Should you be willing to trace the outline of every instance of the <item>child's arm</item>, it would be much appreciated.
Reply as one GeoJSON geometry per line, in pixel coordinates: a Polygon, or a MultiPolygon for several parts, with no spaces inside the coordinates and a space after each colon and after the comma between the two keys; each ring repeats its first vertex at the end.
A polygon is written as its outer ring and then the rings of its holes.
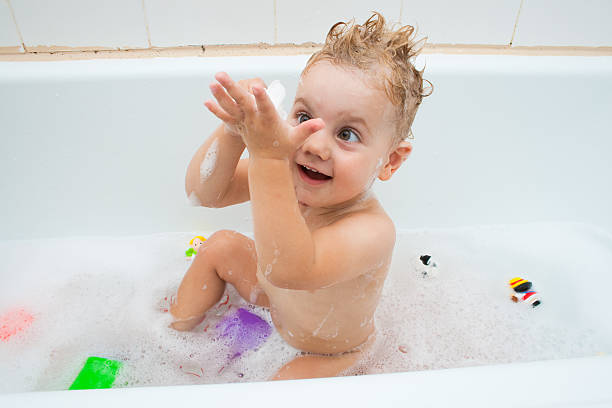
{"type": "Polygon", "coordinates": [[[243,121],[245,131],[243,136],[250,155],[248,178],[253,212],[255,241],[259,267],[264,275],[273,285],[284,288],[309,290],[323,287],[352,278],[382,266],[388,259],[395,237],[392,224],[379,215],[358,214],[311,233],[300,211],[293,185],[290,157],[309,135],[323,128],[325,123],[320,119],[312,119],[294,127],[281,120],[263,89],[256,87],[252,88],[257,104],[223,72],[215,76],[245,113],[243,121]]]}
{"type": "Polygon", "coordinates": [[[251,191],[251,202],[253,214],[255,242],[258,259],[258,265],[266,278],[274,285],[279,287],[297,289],[300,283],[297,277],[307,277],[311,270],[314,262],[314,243],[313,238],[300,211],[295,194],[289,161],[262,157],[253,156],[249,164],[249,184],[251,191]]]}
{"type": "Polygon", "coordinates": [[[185,186],[187,195],[195,194],[199,202],[206,207],[223,207],[249,200],[249,193],[247,177],[248,159],[239,159],[246,146],[239,135],[229,133],[224,124],[221,124],[195,153],[188,167],[185,182],[185,186]]]}
{"type": "MultiPolygon", "coordinates": [[[[238,107],[219,85],[215,83],[210,86],[212,93],[219,102],[218,105],[211,101],[205,102],[206,107],[223,122],[196,152],[188,166],[185,182],[186,193],[190,198],[193,193],[202,205],[208,207],[223,207],[243,202],[249,200],[249,193],[247,175],[249,159],[239,159],[246,146],[239,133],[236,116],[241,113],[238,107]]],[[[254,84],[265,87],[264,83],[260,78],[239,81],[237,85],[249,91],[254,84]]]]}
{"type": "Polygon", "coordinates": [[[391,251],[395,242],[395,230],[391,221],[381,213],[357,212],[311,233],[302,216],[295,195],[289,161],[252,156],[249,165],[249,181],[254,224],[255,242],[259,266],[269,282],[278,287],[300,290],[314,290],[352,279],[360,275],[381,269],[389,264],[391,251]]]}

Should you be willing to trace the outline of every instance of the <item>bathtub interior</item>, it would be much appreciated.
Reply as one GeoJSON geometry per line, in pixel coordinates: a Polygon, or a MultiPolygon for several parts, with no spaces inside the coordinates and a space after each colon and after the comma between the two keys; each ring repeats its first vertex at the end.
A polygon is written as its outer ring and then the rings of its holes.
{"type": "MultiPolygon", "coordinates": [[[[87,356],[95,354],[124,361],[116,387],[263,381],[296,353],[274,333],[260,349],[228,364],[224,345],[213,328],[229,307],[249,307],[231,288],[209,318],[192,333],[179,334],[167,328],[168,318],[159,302],[175,289],[187,267],[183,253],[191,236],[228,228],[249,234],[252,229],[248,203],[223,210],[192,207],[185,196],[182,178],[190,157],[216,123],[202,106],[214,71],[225,70],[238,77],[261,76],[267,82],[280,78],[292,98],[305,57],[289,57],[10,63],[0,64],[2,95],[0,121],[5,124],[0,177],[2,223],[0,247],[0,312],[18,305],[34,312],[34,324],[1,345],[0,393],[66,389],[87,356]]],[[[612,86],[612,61],[605,57],[563,57],[427,56],[427,76],[435,85],[434,95],[424,102],[414,128],[414,153],[391,182],[374,184],[375,192],[396,223],[399,238],[376,321],[381,332],[373,352],[347,375],[405,372],[608,355],[612,352],[612,323],[604,316],[612,302],[606,295],[612,262],[612,192],[605,188],[612,166],[605,154],[612,144],[605,136],[612,86]],[[517,275],[530,279],[544,302],[536,309],[510,302],[507,281],[517,275]],[[431,253],[439,267],[424,268],[418,257],[431,253]]],[[[253,307],[253,311],[269,321],[267,310],[253,307]]]]}
{"type": "MultiPolygon", "coordinates": [[[[184,192],[184,176],[188,161],[216,125],[216,119],[202,105],[210,95],[208,87],[216,71],[225,70],[238,78],[260,76],[268,83],[277,78],[288,88],[283,108],[287,111],[307,56],[280,57],[184,58],[168,59],[0,63],[2,92],[0,116],[4,134],[0,141],[0,195],[13,199],[0,201],[0,239],[24,239],[94,235],[111,236],[223,228],[252,231],[248,204],[219,210],[189,207],[184,192]]],[[[376,192],[399,229],[434,228],[548,221],[587,222],[612,232],[611,195],[605,179],[612,166],[605,152],[610,148],[608,112],[611,106],[610,57],[558,57],[425,55],[422,63],[435,88],[432,96],[425,99],[414,124],[413,152],[391,181],[375,184],[376,192]]]]}
{"type": "MultiPolygon", "coordinates": [[[[399,236],[396,252],[375,319],[380,334],[366,358],[345,374],[372,374],[415,371],[606,355],[612,352],[612,323],[593,311],[611,310],[612,302],[606,295],[608,288],[596,282],[605,282],[612,259],[612,237],[599,229],[572,223],[535,223],[531,224],[403,231],[399,236]],[[543,303],[536,308],[511,302],[507,281],[518,275],[530,278],[543,303]],[[424,267],[418,257],[433,253],[437,267],[424,267]],[[587,279],[580,279],[576,271],[589,271],[587,279]]],[[[298,353],[274,331],[260,347],[234,359],[217,325],[243,307],[272,324],[268,310],[250,305],[229,285],[225,295],[207,314],[205,321],[190,333],[180,333],[166,327],[171,321],[164,298],[173,295],[189,263],[183,253],[192,233],[167,233],[124,238],[50,239],[4,242],[0,247],[3,271],[20,271],[6,277],[0,298],[0,311],[17,306],[34,315],[33,325],[1,344],[0,357],[4,364],[1,392],[65,390],[75,378],[87,358],[93,355],[123,362],[114,387],[156,386],[264,381],[298,353]]]]}

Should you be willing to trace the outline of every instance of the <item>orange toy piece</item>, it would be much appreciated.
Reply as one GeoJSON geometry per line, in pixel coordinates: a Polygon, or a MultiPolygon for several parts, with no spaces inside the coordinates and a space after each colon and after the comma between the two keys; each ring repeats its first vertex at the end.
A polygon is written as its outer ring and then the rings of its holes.
{"type": "Polygon", "coordinates": [[[7,341],[14,335],[28,328],[34,320],[34,316],[23,309],[14,309],[0,315],[0,340],[7,341]]]}

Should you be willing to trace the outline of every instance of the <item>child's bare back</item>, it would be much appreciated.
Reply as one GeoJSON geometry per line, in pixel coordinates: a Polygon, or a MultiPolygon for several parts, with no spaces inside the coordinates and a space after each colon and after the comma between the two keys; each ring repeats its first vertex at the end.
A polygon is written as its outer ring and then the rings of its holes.
{"type": "Polygon", "coordinates": [[[266,93],[263,81],[256,79],[235,82],[225,73],[219,73],[210,88],[217,102],[207,101],[204,105],[224,122],[197,151],[187,169],[186,194],[206,207],[223,207],[251,200],[255,240],[233,231],[218,231],[203,244],[181,283],[171,312],[175,320],[171,326],[178,330],[189,330],[204,320],[206,311],[220,299],[229,281],[248,302],[269,308],[276,329],[290,345],[309,354],[300,355],[282,367],[272,378],[283,379],[334,376],[353,365],[372,343],[376,332],[374,315],[390,263],[395,240],[394,225],[370,190],[375,179],[388,180],[410,154],[412,147],[405,140],[422,96],[422,78],[407,60],[416,54],[408,31],[386,29],[382,16],[375,14],[362,26],[334,25],[322,50],[312,56],[302,74],[292,108],[286,120],[281,119],[266,93]],[[214,153],[214,169],[203,168],[210,151],[214,153]],[[381,50],[400,59],[393,64],[380,57],[381,50]],[[354,48],[360,48],[361,65],[355,64],[354,48]],[[239,159],[245,148],[249,150],[249,159],[239,159]],[[348,46],[347,37],[358,43],[348,46]]]}

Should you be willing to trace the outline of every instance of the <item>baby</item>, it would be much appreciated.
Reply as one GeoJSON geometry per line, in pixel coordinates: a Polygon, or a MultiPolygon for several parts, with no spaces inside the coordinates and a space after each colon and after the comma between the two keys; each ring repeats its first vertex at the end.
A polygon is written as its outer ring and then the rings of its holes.
{"type": "Polygon", "coordinates": [[[335,376],[354,365],[373,342],[376,330],[373,318],[390,264],[395,241],[394,224],[370,190],[375,179],[388,180],[410,154],[412,147],[406,140],[423,95],[422,72],[415,69],[411,62],[424,42],[413,41],[413,26],[389,29],[380,13],[374,13],[363,25],[339,22],[330,29],[323,48],[312,55],[302,73],[293,106],[286,120],[279,116],[260,78],[235,82],[225,72],[218,73],[210,87],[217,102],[205,101],[206,107],[223,122],[196,152],[188,167],[186,178],[186,195],[208,207],[223,207],[251,200],[254,226],[254,240],[234,231],[218,231],[203,243],[180,285],[170,310],[174,319],[171,328],[189,331],[202,321],[207,310],[221,299],[227,282],[232,284],[244,299],[259,306],[269,307],[275,327],[288,344],[304,352],[277,371],[271,379],[291,379],[335,376]],[[216,158],[214,169],[201,175],[200,167],[210,151],[216,158]],[[250,158],[239,159],[246,147],[250,158]]]}

